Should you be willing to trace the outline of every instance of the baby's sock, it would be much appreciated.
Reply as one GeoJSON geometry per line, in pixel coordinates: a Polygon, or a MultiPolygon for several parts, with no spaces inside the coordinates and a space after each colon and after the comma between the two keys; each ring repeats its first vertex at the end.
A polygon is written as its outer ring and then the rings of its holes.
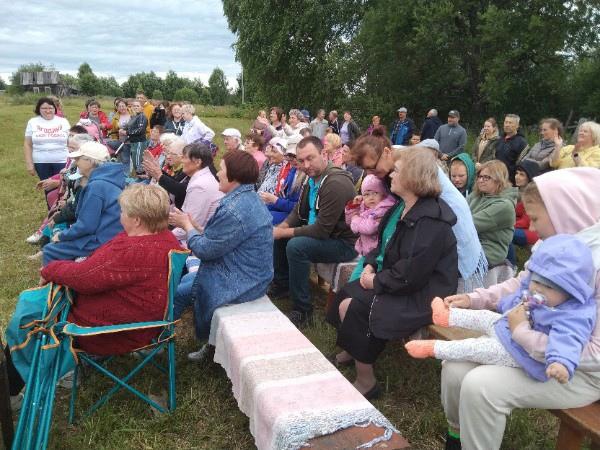
{"type": "Polygon", "coordinates": [[[432,319],[434,324],[444,327],[449,327],[449,318],[450,312],[449,308],[445,305],[443,300],[439,297],[435,297],[431,304],[432,310],[432,319]]]}
{"type": "Polygon", "coordinates": [[[434,350],[435,340],[413,340],[404,345],[407,351],[412,357],[421,359],[431,357],[435,357],[434,350]]]}

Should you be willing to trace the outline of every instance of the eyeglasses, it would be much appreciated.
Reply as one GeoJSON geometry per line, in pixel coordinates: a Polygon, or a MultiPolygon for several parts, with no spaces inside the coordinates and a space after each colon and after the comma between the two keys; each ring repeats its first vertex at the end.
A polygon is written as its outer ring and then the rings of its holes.
{"type": "Polygon", "coordinates": [[[492,177],[488,175],[479,175],[476,177],[480,180],[484,181],[488,181],[492,180],[492,177]]]}

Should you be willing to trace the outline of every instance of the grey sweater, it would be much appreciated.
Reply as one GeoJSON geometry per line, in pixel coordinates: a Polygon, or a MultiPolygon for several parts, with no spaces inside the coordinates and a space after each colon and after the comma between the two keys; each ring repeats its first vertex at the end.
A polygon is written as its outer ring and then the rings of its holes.
{"type": "Polygon", "coordinates": [[[451,157],[463,152],[467,141],[467,134],[465,129],[461,125],[451,126],[446,124],[439,127],[435,135],[435,140],[439,142],[441,152],[450,156],[451,157]]]}

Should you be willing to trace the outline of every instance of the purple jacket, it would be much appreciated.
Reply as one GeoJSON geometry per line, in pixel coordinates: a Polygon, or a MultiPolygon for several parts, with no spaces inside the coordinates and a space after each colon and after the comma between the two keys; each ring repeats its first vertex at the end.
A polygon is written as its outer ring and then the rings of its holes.
{"type": "MultiPolygon", "coordinates": [[[[554,362],[562,363],[568,370],[570,379],[578,365],[583,348],[590,339],[596,320],[596,304],[594,298],[594,291],[591,285],[595,272],[591,251],[586,245],[575,237],[570,235],[557,235],[543,241],[539,247],[532,255],[527,267],[529,271],[545,277],[569,293],[571,297],[560,305],[554,308],[542,305],[530,308],[530,317],[533,329],[548,335],[548,339],[544,363],[533,359],[523,348],[513,341],[507,318],[503,317],[496,323],[495,330],[499,340],[516,361],[532,378],[542,381],[549,379],[545,373],[546,366],[554,362]]],[[[503,298],[498,304],[498,312],[505,314],[521,302],[522,291],[529,289],[530,275],[523,280],[518,292],[503,298]]]]}

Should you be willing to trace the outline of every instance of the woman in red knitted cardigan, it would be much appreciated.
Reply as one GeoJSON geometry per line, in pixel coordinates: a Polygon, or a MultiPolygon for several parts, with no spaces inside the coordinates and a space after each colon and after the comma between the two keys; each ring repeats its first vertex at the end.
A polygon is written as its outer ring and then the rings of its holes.
{"type": "MultiPolygon", "coordinates": [[[[168,254],[171,249],[180,249],[179,244],[167,227],[169,208],[168,194],[159,186],[136,184],[124,190],[120,197],[121,221],[124,231],[98,249],[83,262],[55,261],[43,268],[41,274],[44,279],[72,288],[77,294],[69,317],[70,321],[82,326],[100,326],[134,322],[163,320],[167,306],[168,290],[167,282],[169,269],[168,254]]],[[[93,355],[122,354],[148,344],[156,334],[157,330],[144,330],[81,338],[77,340],[77,347],[93,355]]]]}

